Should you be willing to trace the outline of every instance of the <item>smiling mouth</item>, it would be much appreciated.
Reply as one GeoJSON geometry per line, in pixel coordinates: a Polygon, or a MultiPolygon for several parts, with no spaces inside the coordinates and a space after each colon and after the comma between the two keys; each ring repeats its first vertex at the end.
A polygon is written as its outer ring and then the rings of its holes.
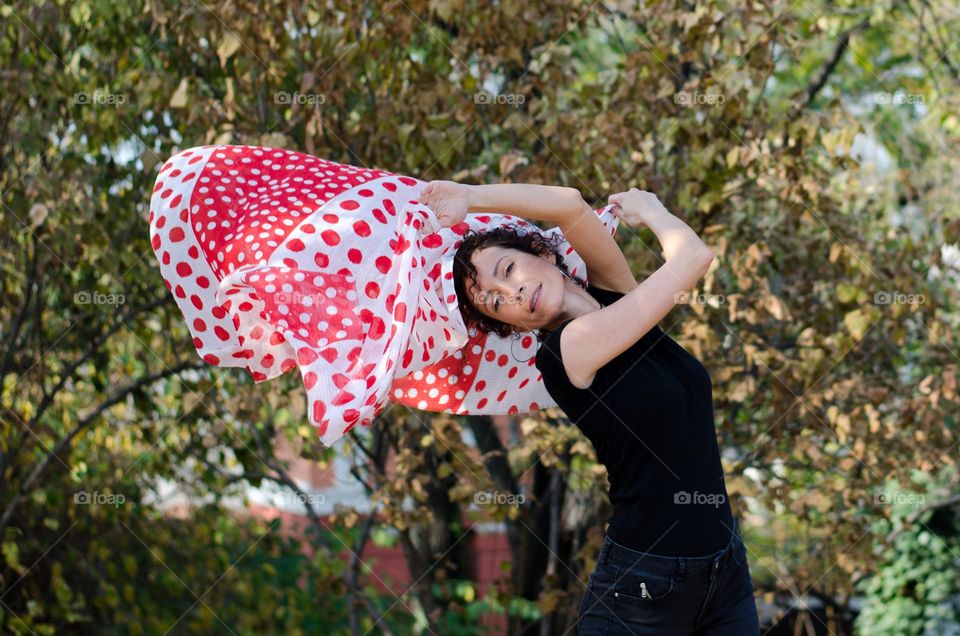
{"type": "Polygon", "coordinates": [[[542,288],[542,283],[534,292],[531,297],[530,308],[532,313],[535,309],[535,308],[539,301],[539,295],[542,288]]]}

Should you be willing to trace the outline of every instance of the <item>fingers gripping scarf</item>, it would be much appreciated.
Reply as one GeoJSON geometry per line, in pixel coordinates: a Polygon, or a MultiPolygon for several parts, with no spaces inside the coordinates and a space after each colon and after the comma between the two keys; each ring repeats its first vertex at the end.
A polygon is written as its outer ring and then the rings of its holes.
{"type": "MultiPolygon", "coordinates": [[[[468,215],[466,222],[442,229],[430,209],[416,200],[426,182],[380,170],[359,168],[292,151],[262,147],[218,145],[190,148],[170,158],[159,172],[150,204],[150,237],[166,287],[171,290],[202,358],[214,366],[246,368],[258,384],[298,367],[308,396],[308,416],[323,443],[329,446],[356,425],[368,426],[390,401],[425,410],[462,414],[510,414],[554,406],[533,363],[537,345],[533,332],[523,333],[518,342],[466,328],[457,306],[452,273],[453,257],[467,229],[481,231],[512,222],[532,230],[536,227],[511,215],[468,215]]],[[[571,274],[585,276],[584,262],[564,240],[560,253],[571,274]]],[[[611,235],[620,221],[607,207],[597,212],[611,235]]],[[[541,230],[549,237],[560,229],[541,230]]]]}

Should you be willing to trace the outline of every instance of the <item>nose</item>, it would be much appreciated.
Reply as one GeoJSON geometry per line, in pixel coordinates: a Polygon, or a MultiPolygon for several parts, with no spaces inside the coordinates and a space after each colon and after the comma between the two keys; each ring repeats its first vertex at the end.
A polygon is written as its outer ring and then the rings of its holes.
{"type": "Polygon", "coordinates": [[[518,289],[513,289],[506,285],[500,285],[500,291],[504,297],[516,302],[524,298],[524,293],[525,285],[520,285],[518,289]]]}
{"type": "Polygon", "coordinates": [[[525,287],[521,285],[518,290],[516,296],[515,294],[515,299],[518,301],[524,298],[523,292],[524,288],[525,287]]]}

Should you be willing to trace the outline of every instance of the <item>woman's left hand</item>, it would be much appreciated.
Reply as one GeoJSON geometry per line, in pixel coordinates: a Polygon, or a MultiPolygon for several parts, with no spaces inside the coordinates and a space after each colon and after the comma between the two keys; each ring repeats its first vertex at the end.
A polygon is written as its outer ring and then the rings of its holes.
{"type": "Polygon", "coordinates": [[[420,193],[419,200],[433,210],[441,226],[447,228],[464,221],[469,210],[469,198],[470,186],[451,181],[441,180],[435,180],[428,183],[420,193]]]}

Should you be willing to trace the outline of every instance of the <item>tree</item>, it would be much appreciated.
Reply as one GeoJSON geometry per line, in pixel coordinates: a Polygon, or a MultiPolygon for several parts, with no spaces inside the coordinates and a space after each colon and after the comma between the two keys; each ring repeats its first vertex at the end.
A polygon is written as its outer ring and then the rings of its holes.
{"type": "MultiPolygon", "coordinates": [[[[268,144],[425,178],[553,183],[577,187],[593,205],[630,186],[655,190],[719,255],[693,301],[669,314],[663,328],[706,363],[711,372],[729,489],[744,526],[758,588],[794,597],[815,593],[842,605],[879,566],[891,508],[875,497],[889,482],[955,465],[957,437],[957,263],[949,246],[958,241],[956,85],[958,17],[948,2],[768,4],[499,3],[447,0],[392,3],[106,3],[12,3],[0,7],[0,226],[2,233],[0,492],[0,622],[7,631],[43,633],[111,623],[162,632],[182,615],[186,631],[245,628],[288,633],[328,619],[334,631],[406,630],[418,619],[435,632],[469,627],[476,612],[510,612],[510,630],[560,634],[569,626],[602,534],[604,478],[585,439],[554,410],[515,418],[515,437],[505,440],[486,418],[452,418],[391,408],[366,438],[356,433],[342,448],[321,449],[298,413],[299,379],[290,376],[256,388],[244,375],[203,364],[152,262],[146,223],[150,190],[161,162],[180,148],[208,143],[268,144]],[[263,479],[293,485],[269,443],[278,434],[301,443],[304,455],[322,464],[348,450],[380,513],[369,521],[345,513],[331,529],[311,520],[315,557],[302,560],[268,528],[225,525],[219,496],[263,479]],[[490,489],[526,497],[523,504],[492,509],[506,524],[514,561],[497,591],[476,597],[464,545],[475,493],[490,489]],[[365,585],[366,568],[338,556],[346,545],[360,549],[384,523],[396,527],[412,572],[426,576],[409,599],[383,598],[365,585]],[[164,478],[215,500],[182,524],[160,518],[148,494],[164,478]],[[330,603],[312,610],[272,559],[308,578],[330,603]],[[122,506],[87,505],[73,499],[82,491],[124,499],[122,506]],[[887,171],[869,169],[867,148],[889,163],[887,171]]],[[[618,237],[639,278],[661,262],[652,233],[622,228],[618,237]]],[[[948,499],[959,491],[955,477],[943,486],[948,499]]]]}

